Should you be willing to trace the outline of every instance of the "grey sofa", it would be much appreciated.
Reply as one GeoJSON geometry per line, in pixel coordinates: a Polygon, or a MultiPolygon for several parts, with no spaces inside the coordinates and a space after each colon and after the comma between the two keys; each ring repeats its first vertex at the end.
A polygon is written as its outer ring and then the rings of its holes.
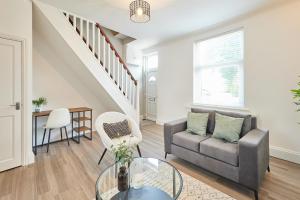
{"type": "Polygon", "coordinates": [[[178,120],[164,124],[164,132],[165,158],[168,154],[172,154],[178,157],[193,163],[203,168],[240,184],[254,191],[255,199],[258,199],[258,191],[264,176],[266,170],[270,171],[269,164],[269,132],[258,129],[255,117],[248,115],[237,113],[192,108],[191,112],[209,113],[209,117],[207,129],[207,136],[194,135],[190,133],[186,132],[187,127],[187,123],[186,119],[178,120]],[[211,137],[214,130],[216,112],[227,116],[244,118],[244,121],[241,132],[241,137],[238,143],[229,143],[222,140],[211,137]]]}

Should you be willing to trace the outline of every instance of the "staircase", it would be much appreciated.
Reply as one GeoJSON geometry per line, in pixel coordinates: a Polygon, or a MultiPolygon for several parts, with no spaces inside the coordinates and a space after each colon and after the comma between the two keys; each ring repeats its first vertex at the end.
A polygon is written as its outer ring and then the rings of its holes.
{"type": "Polygon", "coordinates": [[[43,14],[78,57],[79,57],[86,68],[98,81],[101,86],[109,95],[112,99],[120,108],[123,112],[131,116],[138,122],[139,120],[139,90],[138,83],[129,70],[126,64],[121,57],[102,28],[98,23],[65,11],[60,10],[51,6],[45,4],[38,1],[34,1],[35,4],[43,14]]]}

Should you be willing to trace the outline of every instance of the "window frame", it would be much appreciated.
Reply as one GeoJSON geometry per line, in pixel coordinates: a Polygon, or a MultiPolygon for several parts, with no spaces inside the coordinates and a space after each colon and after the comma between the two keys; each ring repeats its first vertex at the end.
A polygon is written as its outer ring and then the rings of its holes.
{"type": "Polygon", "coordinates": [[[210,107],[222,108],[237,109],[245,109],[245,45],[245,34],[244,27],[238,27],[240,28],[233,29],[219,33],[194,41],[193,46],[193,105],[199,106],[210,107]],[[198,70],[209,67],[217,68],[218,67],[222,67],[231,64],[237,64],[240,66],[241,70],[241,76],[240,97],[241,97],[239,105],[231,105],[217,104],[201,103],[201,101],[197,101],[195,95],[196,90],[197,90],[201,89],[201,85],[196,88],[196,75],[195,71],[198,70]],[[197,44],[212,39],[224,36],[228,34],[229,34],[233,33],[241,31],[242,31],[243,35],[243,45],[242,49],[243,53],[243,59],[236,62],[230,62],[219,64],[221,63],[209,65],[197,65],[196,62],[197,59],[195,55],[196,55],[197,44]]]}

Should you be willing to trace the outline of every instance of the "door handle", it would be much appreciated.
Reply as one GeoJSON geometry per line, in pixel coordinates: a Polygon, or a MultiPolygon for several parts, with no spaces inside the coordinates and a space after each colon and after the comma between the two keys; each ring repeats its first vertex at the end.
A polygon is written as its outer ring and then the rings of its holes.
{"type": "Polygon", "coordinates": [[[10,105],[9,106],[15,107],[16,110],[20,110],[20,102],[16,102],[16,104],[10,105]]]}

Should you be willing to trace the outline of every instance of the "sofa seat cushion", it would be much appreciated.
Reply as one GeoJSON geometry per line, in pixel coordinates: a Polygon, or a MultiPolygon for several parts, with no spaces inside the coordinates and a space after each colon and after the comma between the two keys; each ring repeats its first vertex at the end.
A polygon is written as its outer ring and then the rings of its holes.
{"type": "Polygon", "coordinates": [[[211,136],[202,136],[195,134],[189,133],[186,131],[182,131],[184,132],[179,132],[173,135],[173,141],[172,143],[178,146],[180,146],[193,151],[198,152],[199,152],[199,146],[200,142],[205,140],[209,138],[211,136]]]}
{"type": "Polygon", "coordinates": [[[232,165],[234,166],[238,166],[238,144],[232,143],[227,142],[223,140],[215,138],[210,138],[201,142],[200,143],[200,153],[205,155],[216,159],[232,165]]]}

